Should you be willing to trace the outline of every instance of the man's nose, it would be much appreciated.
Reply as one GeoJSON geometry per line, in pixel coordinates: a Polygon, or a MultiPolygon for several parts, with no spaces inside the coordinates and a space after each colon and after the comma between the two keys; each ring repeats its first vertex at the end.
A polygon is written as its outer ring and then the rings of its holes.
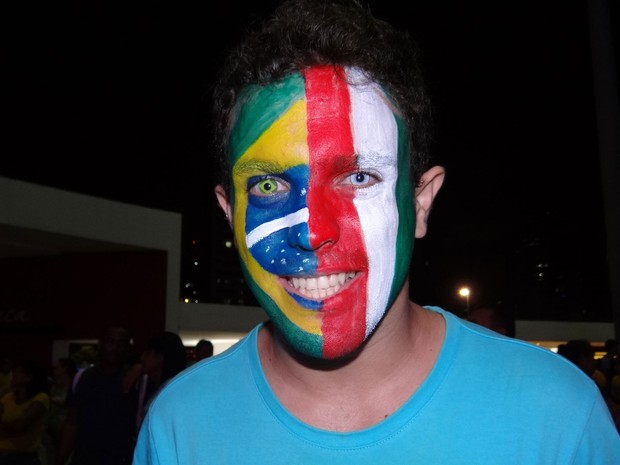
{"type": "Polygon", "coordinates": [[[310,208],[308,221],[289,227],[288,240],[291,246],[310,251],[319,249],[329,245],[333,245],[339,240],[340,230],[336,216],[334,214],[337,210],[327,205],[319,207],[310,208]]]}
{"type": "Polygon", "coordinates": [[[290,246],[295,248],[299,248],[305,251],[309,251],[313,250],[310,239],[308,224],[307,222],[303,222],[289,227],[288,232],[288,242],[290,246]]]}

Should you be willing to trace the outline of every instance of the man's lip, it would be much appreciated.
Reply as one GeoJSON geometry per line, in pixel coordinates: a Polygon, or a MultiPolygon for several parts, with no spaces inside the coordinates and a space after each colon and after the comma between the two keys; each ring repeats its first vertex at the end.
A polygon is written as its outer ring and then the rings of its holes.
{"type": "Polygon", "coordinates": [[[303,276],[293,276],[282,278],[286,281],[287,287],[290,291],[306,299],[315,300],[323,300],[332,296],[337,293],[360,273],[356,271],[348,271],[316,276],[307,277],[303,276]]]}

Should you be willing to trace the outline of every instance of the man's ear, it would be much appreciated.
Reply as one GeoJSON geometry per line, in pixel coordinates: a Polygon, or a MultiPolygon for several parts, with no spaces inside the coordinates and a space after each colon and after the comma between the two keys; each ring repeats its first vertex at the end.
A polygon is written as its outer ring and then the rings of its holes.
{"type": "Polygon", "coordinates": [[[415,189],[416,226],[415,233],[415,238],[421,238],[425,236],[427,231],[427,224],[432,204],[436,195],[444,182],[445,174],[444,168],[439,166],[434,166],[423,174],[415,189]]]}
{"type": "Polygon", "coordinates": [[[225,215],[230,227],[232,228],[232,208],[226,191],[222,185],[217,185],[214,190],[217,199],[219,204],[225,215]]]}

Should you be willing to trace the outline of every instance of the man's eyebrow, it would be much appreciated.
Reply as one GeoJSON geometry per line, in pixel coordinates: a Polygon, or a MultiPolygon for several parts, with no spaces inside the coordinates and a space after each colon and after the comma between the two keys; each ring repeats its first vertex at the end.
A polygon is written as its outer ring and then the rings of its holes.
{"type": "Polygon", "coordinates": [[[377,166],[393,166],[397,164],[397,158],[389,154],[384,154],[374,152],[376,153],[357,154],[357,163],[360,168],[370,167],[377,166]]]}
{"type": "Polygon", "coordinates": [[[257,173],[257,172],[269,174],[282,174],[286,169],[284,166],[277,162],[262,160],[242,160],[235,164],[233,168],[233,176],[238,176],[247,173],[257,173]]]}

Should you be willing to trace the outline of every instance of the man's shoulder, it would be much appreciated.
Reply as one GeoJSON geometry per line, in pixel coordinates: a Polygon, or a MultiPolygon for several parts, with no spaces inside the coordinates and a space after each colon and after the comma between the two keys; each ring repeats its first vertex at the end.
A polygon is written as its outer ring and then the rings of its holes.
{"type": "Polygon", "coordinates": [[[459,363],[464,363],[473,370],[490,371],[507,378],[512,376],[520,378],[534,384],[543,384],[548,381],[557,386],[558,382],[565,385],[569,390],[571,386],[578,391],[585,388],[590,389],[591,379],[576,366],[564,358],[550,350],[525,340],[500,334],[452,315],[447,317],[450,328],[446,345],[459,363]]]}

